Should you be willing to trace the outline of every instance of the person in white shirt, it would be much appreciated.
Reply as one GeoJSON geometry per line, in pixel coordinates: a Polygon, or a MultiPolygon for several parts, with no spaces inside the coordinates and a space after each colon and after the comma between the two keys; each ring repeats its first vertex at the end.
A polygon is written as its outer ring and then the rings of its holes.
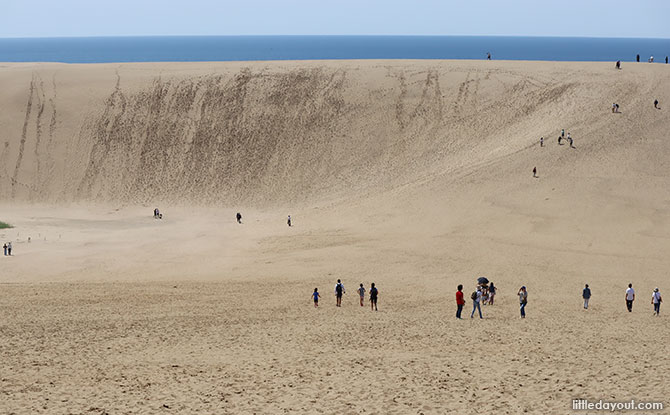
{"type": "Polygon", "coordinates": [[[658,288],[655,288],[653,293],[652,296],[652,303],[654,307],[654,312],[656,316],[658,316],[660,312],[660,305],[662,301],[662,298],[658,288]]]}
{"type": "Polygon", "coordinates": [[[481,286],[477,286],[477,291],[472,295],[473,305],[473,309],[471,314],[471,318],[474,318],[474,314],[476,310],[478,310],[480,318],[481,319],[483,319],[481,308],[481,301],[482,295],[481,286]]]}
{"type": "Polygon", "coordinates": [[[629,312],[632,312],[632,308],[633,302],[635,299],[635,292],[633,288],[632,287],[632,283],[629,283],[628,288],[626,291],[626,296],[625,296],[627,308],[629,312]]]}

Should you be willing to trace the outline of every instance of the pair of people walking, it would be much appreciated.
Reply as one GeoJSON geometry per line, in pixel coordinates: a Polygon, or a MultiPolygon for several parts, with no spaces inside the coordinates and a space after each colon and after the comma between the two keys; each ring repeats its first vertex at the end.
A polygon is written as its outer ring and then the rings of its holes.
{"type": "MultiPolygon", "coordinates": [[[[656,316],[660,315],[660,306],[662,302],[662,298],[658,286],[653,290],[651,302],[654,308],[654,313],[656,316]]],[[[632,308],[635,297],[635,291],[632,286],[632,283],[629,283],[625,296],[626,304],[628,311],[632,313],[632,308]]]]}
{"type": "Polygon", "coordinates": [[[12,243],[10,242],[3,244],[4,255],[7,256],[11,256],[12,254],[12,243]]]}
{"type": "MultiPolygon", "coordinates": [[[[375,286],[375,283],[371,283],[371,287],[369,291],[371,310],[377,311],[377,304],[378,290],[375,286]]],[[[360,306],[364,306],[365,289],[363,284],[361,282],[359,289],[358,289],[360,301],[360,306]]]]}

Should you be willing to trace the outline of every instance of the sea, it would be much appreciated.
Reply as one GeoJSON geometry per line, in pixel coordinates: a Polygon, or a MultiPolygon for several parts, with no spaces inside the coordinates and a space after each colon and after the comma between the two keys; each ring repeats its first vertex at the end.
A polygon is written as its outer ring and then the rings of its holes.
{"type": "Polygon", "coordinates": [[[353,59],[486,59],[488,52],[493,60],[585,61],[635,61],[637,54],[644,63],[653,55],[656,62],[665,63],[665,57],[670,54],[670,39],[632,38],[529,37],[491,36],[160,36],[156,37],[85,37],[63,38],[0,38],[0,62],[57,62],[70,63],[222,61],[296,60],[353,59]]]}

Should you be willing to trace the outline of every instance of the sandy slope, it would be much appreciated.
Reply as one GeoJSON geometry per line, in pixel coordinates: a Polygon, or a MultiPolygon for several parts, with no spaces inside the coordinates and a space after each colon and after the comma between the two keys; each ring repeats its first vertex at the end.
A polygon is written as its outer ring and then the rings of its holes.
{"type": "Polygon", "coordinates": [[[665,400],[669,382],[667,317],[653,317],[649,299],[655,286],[668,293],[670,215],[667,109],[654,110],[653,98],[670,103],[670,65],[628,64],[619,72],[610,64],[592,63],[367,61],[363,62],[311,62],[85,65],[1,64],[0,73],[0,219],[16,226],[0,232],[0,240],[14,240],[15,257],[0,257],[0,413],[285,413],[570,413],[571,398],[665,400]],[[485,320],[454,320],[453,293],[460,282],[471,292],[477,275],[488,275],[500,289],[496,305],[484,307],[485,320]],[[376,282],[380,290],[380,312],[359,307],[353,291],[359,283],[376,282]],[[528,318],[520,321],[515,293],[523,283],[529,288],[528,318]],[[343,309],[335,309],[332,291],[336,278],[343,278],[348,291],[343,309]],[[639,293],[633,313],[626,313],[622,295],[629,281],[639,293]],[[590,311],[581,309],[581,289],[587,281],[595,292],[590,311]],[[576,148],[556,144],[561,127],[572,133],[576,148]],[[311,306],[310,292],[318,286],[324,298],[318,311],[311,306]],[[149,216],[154,205],[162,208],[166,218],[157,222],[149,216]],[[611,102],[620,103],[622,114],[610,113],[611,102]],[[236,211],[243,212],[244,225],[233,222],[236,211]],[[294,216],[295,228],[285,226],[286,214],[294,216]]]}

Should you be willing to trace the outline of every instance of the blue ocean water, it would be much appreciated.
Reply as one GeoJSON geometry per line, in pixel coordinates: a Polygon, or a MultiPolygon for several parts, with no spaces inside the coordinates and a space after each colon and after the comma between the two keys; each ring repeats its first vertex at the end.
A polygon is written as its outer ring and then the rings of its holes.
{"type": "Polygon", "coordinates": [[[595,61],[633,61],[638,53],[644,62],[653,54],[657,62],[665,62],[665,56],[670,55],[670,39],[593,38],[456,36],[176,36],[172,37],[101,37],[79,38],[0,38],[0,62],[54,62],[77,63],[178,61],[231,61],[276,60],[355,59],[484,59],[488,51],[494,60],[595,61]]]}

